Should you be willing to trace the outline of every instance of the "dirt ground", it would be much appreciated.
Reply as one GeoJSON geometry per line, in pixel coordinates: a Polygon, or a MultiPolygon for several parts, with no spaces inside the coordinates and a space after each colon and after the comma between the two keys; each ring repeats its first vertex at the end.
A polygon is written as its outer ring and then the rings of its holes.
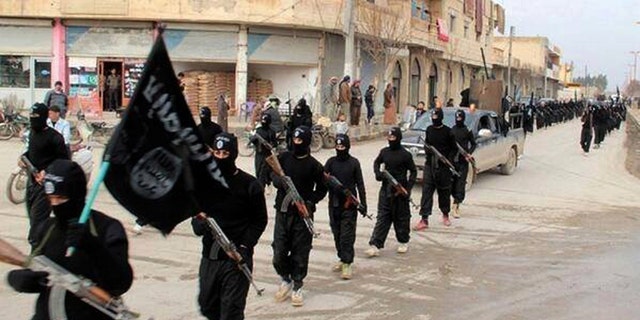
{"type": "MultiPolygon", "coordinates": [[[[409,252],[403,256],[395,253],[397,244],[392,231],[380,258],[368,259],[364,255],[374,222],[363,219],[358,220],[354,277],[349,281],[342,280],[330,270],[336,257],[328,222],[326,200],[318,205],[316,224],[322,235],[314,241],[308,276],[305,282],[305,307],[295,308],[288,303],[275,303],[272,298],[279,282],[271,264],[273,221],[273,194],[266,197],[271,211],[269,225],[256,250],[255,277],[259,286],[266,288],[265,296],[257,297],[252,290],[248,298],[246,312],[247,319],[493,319],[637,319],[637,306],[640,302],[639,243],[640,181],[624,170],[623,129],[608,136],[601,148],[584,157],[578,145],[580,124],[574,121],[529,135],[515,175],[505,177],[493,171],[481,174],[468,195],[460,218],[450,227],[443,227],[437,214],[431,217],[431,228],[424,232],[412,232],[409,252]]],[[[124,299],[131,308],[155,319],[200,319],[197,303],[197,274],[201,247],[200,240],[193,235],[188,223],[182,223],[167,239],[151,228],[139,236],[130,235],[130,258],[137,278],[124,299]]],[[[26,251],[27,222],[24,206],[10,204],[3,195],[0,204],[0,237],[26,251]]],[[[15,293],[3,282],[0,286],[0,319],[29,319],[36,296],[15,293]]],[[[379,184],[373,179],[372,164],[384,140],[356,144],[351,151],[363,164],[367,187],[369,208],[375,208],[379,184]]],[[[118,218],[129,228],[135,219],[120,207],[102,187],[95,208],[118,218]]],[[[0,143],[0,181],[6,181],[21,149],[17,141],[0,143]]],[[[252,174],[253,158],[239,158],[239,166],[252,174]]],[[[323,162],[334,152],[326,150],[316,155],[323,162]]],[[[0,273],[4,276],[11,266],[0,265],[0,273]]],[[[419,201],[420,189],[413,190],[414,201],[419,201]]],[[[418,218],[414,211],[413,222],[418,218]]]]}

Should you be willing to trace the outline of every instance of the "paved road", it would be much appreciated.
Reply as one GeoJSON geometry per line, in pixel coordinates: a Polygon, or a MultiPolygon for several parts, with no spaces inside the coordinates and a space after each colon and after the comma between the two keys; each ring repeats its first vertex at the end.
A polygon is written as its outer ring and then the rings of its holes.
{"type": "MultiPolygon", "coordinates": [[[[514,176],[504,176],[491,172],[481,174],[468,197],[462,217],[447,229],[432,216],[432,228],[425,232],[413,233],[409,253],[403,256],[395,254],[396,242],[392,234],[380,257],[372,260],[363,256],[374,222],[359,219],[354,277],[350,282],[341,280],[329,270],[336,259],[326,213],[326,200],[318,206],[317,225],[322,234],[314,243],[306,288],[306,305],[301,308],[293,308],[288,303],[274,304],[272,297],[279,281],[271,265],[272,211],[268,227],[257,248],[255,277],[266,290],[266,297],[255,297],[251,292],[246,313],[248,319],[477,319],[631,319],[637,317],[636,307],[640,301],[640,276],[635,269],[640,262],[638,251],[640,224],[638,220],[640,181],[624,171],[623,132],[618,132],[609,137],[600,150],[594,150],[589,157],[582,156],[578,145],[579,123],[573,122],[535,133],[527,138],[525,153],[514,176]]],[[[197,274],[201,244],[192,234],[189,225],[184,222],[166,239],[153,230],[146,230],[142,236],[130,236],[130,253],[136,279],[125,299],[132,308],[156,319],[199,319],[197,304],[197,274]]],[[[27,222],[23,206],[10,205],[3,197],[0,201],[0,235],[25,251],[27,222]]],[[[34,302],[34,296],[16,294],[4,284],[0,288],[0,319],[27,319],[34,302]]],[[[355,145],[352,151],[363,163],[370,207],[375,207],[378,186],[371,171],[372,160],[385,142],[375,141],[355,145]]],[[[13,142],[1,142],[0,151],[0,181],[4,182],[15,162],[20,146],[13,142]]],[[[94,207],[115,216],[130,226],[133,220],[103,189],[94,207]]],[[[242,158],[239,166],[252,172],[252,159],[242,158]]],[[[317,157],[324,162],[332,153],[324,150],[317,157]]],[[[0,274],[4,274],[11,268],[2,264],[0,274]]],[[[417,202],[419,192],[417,188],[413,193],[417,202]]],[[[273,203],[273,196],[268,196],[268,203],[273,203]]]]}

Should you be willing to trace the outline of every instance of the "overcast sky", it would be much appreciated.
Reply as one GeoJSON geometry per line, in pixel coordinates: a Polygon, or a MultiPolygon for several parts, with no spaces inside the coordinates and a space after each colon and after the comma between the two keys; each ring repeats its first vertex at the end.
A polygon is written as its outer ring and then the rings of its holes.
{"type": "MultiPolygon", "coordinates": [[[[623,86],[626,78],[626,73],[631,71],[629,65],[633,63],[633,56],[629,51],[640,51],[640,25],[634,23],[640,20],[640,0],[495,0],[506,8],[506,23],[505,32],[507,36],[511,25],[516,27],[516,36],[546,36],[554,44],[562,49],[561,63],[574,61],[575,72],[574,76],[584,76],[585,64],[588,65],[588,72],[593,75],[600,73],[607,75],[610,90],[615,90],[616,85],[623,86]]],[[[639,72],[636,78],[640,78],[640,55],[638,65],[639,72]]]]}

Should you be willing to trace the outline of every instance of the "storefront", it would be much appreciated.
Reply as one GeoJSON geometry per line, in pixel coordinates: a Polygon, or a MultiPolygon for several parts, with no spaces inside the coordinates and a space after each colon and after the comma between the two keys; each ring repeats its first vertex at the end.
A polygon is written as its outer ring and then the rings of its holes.
{"type": "Polygon", "coordinates": [[[28,108],[35,102],[42,102],[47,91],[52,88],[51,70],[52,52],[52,29],[50,20],[42,20],[0,19],[0,69],[0,102],[5,108],[21,110],[28,108]],[[20,37],[15,35],[30,35],[27,37],[20,37]]]}
{"type": "MultiPolygon", "coordinates": [[[[313,105],[316,95],[316,88],[321,84],[318,78],[319,43],[321,35],[319,32],[299,31],[293,31],[281,29],[250,28],[248,35],[248,72],[249,82],[259,79],[263,81],[270,81],[273,93],[283,100],[290,98],[295,102],[304,97],[309,105],[313,105]]],[[[248,101],[260,99],[267,91],[252,96],[250,91],[248,95],[248,101]]]]}
{"type": "Polygon", "coordinates": [[[88,117],[101,117],[102,111],[116,109],[122,106],[126,106],[132,96],[143,69],[145,60],[148,55],[153,43],[153,31],[151,23],[117,23],[86,21],[65,21],[66,29],[66,52],[68,59],[68,72],[70,112],[75,113],[80,107],[88,117]]]}

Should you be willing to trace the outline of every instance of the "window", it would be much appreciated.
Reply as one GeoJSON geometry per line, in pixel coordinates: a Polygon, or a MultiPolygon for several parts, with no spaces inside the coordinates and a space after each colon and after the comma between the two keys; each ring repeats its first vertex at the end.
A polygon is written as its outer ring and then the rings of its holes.
{"type": "Polygon", "coordinates": [[[30,72],[29,67],[31,58],[22,56],[0,56],[0,87],[25,88],[30,88],[30,72]]]}
{"type": "Polygon", "coordinates": [[[38,59],[34,59],[34,64],[35,88],[39,89],[50,88],[52,87],[51,78],[51,61],[42,61],[38,59]]]}
{"type": "Polygon", "coordinates": [[[455,14],[450,14],[449,27],[449,32],[450,34],[454,34],[455,30],[455,24],[456,18],[455,14]]]}

